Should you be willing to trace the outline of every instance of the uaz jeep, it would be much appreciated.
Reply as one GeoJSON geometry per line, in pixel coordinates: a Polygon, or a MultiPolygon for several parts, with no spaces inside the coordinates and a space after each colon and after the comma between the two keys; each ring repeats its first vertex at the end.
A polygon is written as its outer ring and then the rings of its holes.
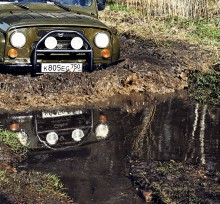
{"type": "Polygon", "coordinates": [[[63,72],[67,71],[74,72],[91,71],[97,66],[110,64],[117,61],[119,57],[119,43],[117,38],[112,30],[98,20],[98,10],[103,10],[105,6],[105,0],[20,0],[16,1],[12,0],[0,0],[0,70],[11,71],[9,70],[27,71],[35,74],[55,72],[63,72]]]}

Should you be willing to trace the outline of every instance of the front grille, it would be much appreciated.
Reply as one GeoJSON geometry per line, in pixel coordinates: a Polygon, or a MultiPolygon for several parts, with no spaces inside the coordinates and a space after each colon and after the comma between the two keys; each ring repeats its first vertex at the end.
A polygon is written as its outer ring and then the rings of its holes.
{"type": "Polygon", "coordinates": [[[62,63],[69,62],[74,62],[83,63],[83,71],[84,69],[88,69],[91,71],[93,68],[93,49],[91,44],[81,31],[73,30],[38,30],[38,35],[43,35],[38,41],[37,43],[32,45],[33,49],[33,55],[32,60],[33,68],[34,72],[38,73],[37,70],[37,65],[43,62],[51,63],[62,62],[62,63]],[[46,48],[45,44],[45,40],[49,37],[51,37],[51,36],[55,37],[57,41],[57,45],[54,49],[50,49],[46,48]],[[71,45],[71,42],[74,36],[75,38],[76,36],[81,38],[83,41],[83,46],[79,49],[73,49],[71,45]],[[90,67],[86,68],[85,65],[90,67]]]}
{"type": "MultiPolygon", "coordinates": [[[[50,146],[52,147],[56,148],[60,147],[64,147],[68,145],[72,146],[83,142],[90,136],[92,131],[91,127],[87,127],[89,128],[83,128],[84,135],[85,135],[80,142],[74,141],[72,137],[72,131],[75,129],[61,130],[57,130],[56,132],[58,136],[58,141],[55,145],[50,146]]],[[[39,136],[41,140],[47,143],[46,141],[46,137],[49,132],[42,132],[44,133],[38,132],[38,136],[39,136]]],[[[49,147],[50,145],[48,143],[49,147]]]]}
{"type": "Polygon", "coordinates": [[[83,142],[87,136],[89,136],[92,130],[93,119],[92,115],[93,115],[91,111],[85,111],[87,110],[83,111],[79,111],[61,112],[52,112],[48,111],[40,113],[40,111],[37,115],[36,120],[36,125],[37,129],[36,130],[39,137],[42,141],[46,142],[46,137],[49,132],[56,132],[59,138],[58,143],[52,147],[56,148],[59,147],[63,147],[67,145],[72,145],[70,146],[80,143],[75,141],[74,141],[72,137],[72,132],[76,129],[82,129],[84,133],[85,137],[83,138],[81,142],[83,142]]]}
{"type": "MultiPolygon", "coordinates": [[[[52,36],[56,38],[58,43],[55,49],[56,50],[72,50],[73,48],[71,46],[71,41],[73,38],[79,36],[75,33],[57,32],[52,34],[48,36],[52,36]]],[[[37,31],[37,35],[38,37],[42,37],[44,36],[52,30],[39,30],[37,31]]],[[[89,46],[88,45],[85,41],[81,49],[83,50],[87,50],[89,46]]],[[[41,49],[47,49],[44,44],[43,42],[39,47],[41,49]]],[[[82,34],[84,34],[84,32],[80,30],[81,31],[75,30],[82,34]]]]}
{"type": "MultiPolygon", "coordinates": [[[[61,33],[55,33],[50,36],[58,37],[67,38],[72,38],[76,36],[76,34],[74,33],[65,33],[59,32],[61,33]]],[[[36,35],[41,38],[42,37],[54,29],[47,30],[41,29],[43,30],[37,30],[36,35]]],[[[76,29],[73,30],[75,30],[82,34],[84,34],[84,31],[76,29]]]]}

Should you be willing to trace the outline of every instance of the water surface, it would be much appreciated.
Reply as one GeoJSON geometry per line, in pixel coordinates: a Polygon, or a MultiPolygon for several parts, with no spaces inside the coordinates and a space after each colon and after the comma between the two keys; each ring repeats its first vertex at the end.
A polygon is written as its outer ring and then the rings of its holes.
{"type": "MultiPolygon", "coordinates": [[[[41,149],[35,149],[30,155],[26,164],[26,168],[58,174],[67,189],[68,194],[75,199],[76,203],[113,203],[141,203],[143,202],[136,194],[128,178],[127,161],[128,157],[133,156],[143,160],[152,160],[185,162],[199,165],[203,165],[209,170],[220,170],[220,148],[219,144],[220,140],[220,109],[194,103],[184,100],[175,98],[171,98],[156,105],[146,106],[143,104],[136,104],[139,108],[130,107],[129,111],[114,108],[103,110],[98,109],[86,110],[92,112],[93,121],[91,127],[93,134],[87,137],[93,137],[93,139],[81,144],[76,144],[71,148],[61,150],[41,149]],[[108,119],[108,125],[110,130],[108,139],[103,140],[96,140],[94,134],[94,130],[99,122],[98,118],[100,112],[106,114],[108,119]]],[[[59,121],[75,120],[73,119],[64,119],[59,121]]],[[[129,105],[133,106],[134,102],[129,105]]]]}

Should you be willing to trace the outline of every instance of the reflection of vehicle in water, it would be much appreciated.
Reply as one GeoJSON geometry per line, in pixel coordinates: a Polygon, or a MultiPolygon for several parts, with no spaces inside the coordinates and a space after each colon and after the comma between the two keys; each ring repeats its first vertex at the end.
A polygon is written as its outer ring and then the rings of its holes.
{"type": "Polygon", "coordinates": [[[7,129],[16,133],[21,144],[26,145],[33,149],[36,148],[60,148],[64,147],[81,145],[93,141],[97,141],[102,135],[102,138],[106,138],[108,134],[108,125],[99,122],[99,112],[92,110],[77,110],[75,111],[58,111],[54,112],[46,111],[38,111],[27,113],[18,114],[10,115],[12,114],[2,115],[0,123],[3,128],[7,129]],[[94,125],[95,123],[96,130],[94,130],[94,125]]]}

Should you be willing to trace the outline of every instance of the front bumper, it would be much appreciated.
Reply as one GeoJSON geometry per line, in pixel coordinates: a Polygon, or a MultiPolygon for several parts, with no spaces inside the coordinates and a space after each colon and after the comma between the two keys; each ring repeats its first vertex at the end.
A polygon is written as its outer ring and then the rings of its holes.
{"type": "MultiPolygon", "coordinates": [[[[33,65],[31,64],[0,64],[0,71],[3,73],[20,74],[25,73],[33,73],[33,65]]],[[[91,65],[87,63],[84,63],[83,66],[83,72],[89,72],[94,70],[94,66],[93,65],[91,69],[91,65]]],[[[40,64],[36,64],[35,67],[35,74],[41,74],[41,66],[40,64]]]]}

